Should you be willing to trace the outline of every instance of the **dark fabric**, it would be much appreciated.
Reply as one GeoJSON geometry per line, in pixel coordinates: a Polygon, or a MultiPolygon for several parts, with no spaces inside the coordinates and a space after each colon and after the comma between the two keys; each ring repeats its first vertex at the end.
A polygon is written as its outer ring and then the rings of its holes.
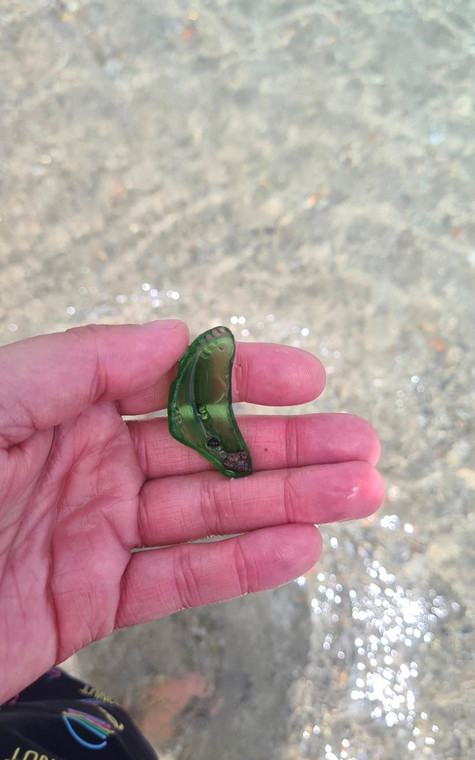
{"type": "Polygon", "coordinates": [[[140,733],[131,719],[121,707],[93,687],[71,677],[57,668],[53,668],[14,698],[0,707],[0,760],[86,760],[96,758],[103,760],[157,760],[157,755],[140,733]]]}

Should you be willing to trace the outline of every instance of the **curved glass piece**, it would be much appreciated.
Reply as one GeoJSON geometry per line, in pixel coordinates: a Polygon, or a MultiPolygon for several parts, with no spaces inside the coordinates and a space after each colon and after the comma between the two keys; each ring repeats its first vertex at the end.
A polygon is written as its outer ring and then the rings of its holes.
{"type": "Polygon", "coordinates": [[[231,331],[222,325],[208,330],[196,338],[179,361],[177,378],[171,383],[168,402],[169,433],[180,442],[196,450],[214,464],[224,475],[234,478],[246,476],[252,473],[251,457],[238,426],[232,409],[231,378],[235,349],[234,337],[231,331]]]}

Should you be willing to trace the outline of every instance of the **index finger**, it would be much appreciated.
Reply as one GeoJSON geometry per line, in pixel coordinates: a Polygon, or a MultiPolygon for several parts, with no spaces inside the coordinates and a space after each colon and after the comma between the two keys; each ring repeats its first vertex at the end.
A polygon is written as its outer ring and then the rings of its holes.
{"type": "MultiPolygon", "coordinates": [[[[325,385],[325,370],[318,358],[312,354],[300,348],[268,343],[237,343],[231,383],[233,402],[245,402],[271,406],[297,405],[311,401],[320,395],[325,385]]],[[[145,391],[123,399],[120,404],[120,413],[126,415],[135,415],[149,413],[166,407],[169,387],[176,374],[176,366],[145,391]]]]}
{"type": "Polygon", "coordinates": [[[0,447],[6,449],[27,439],[32,433],[54,427],[84,411],[90,405],[98,401],[113,401],[142,392],[172,368],[185,348],[188,340],[188,328],[180,320],[159,320],[143,325],[89,325],[73,328],[65,332],[41,335],[0,347],[0,385],[2,393],[0,408],[0,447]]]}

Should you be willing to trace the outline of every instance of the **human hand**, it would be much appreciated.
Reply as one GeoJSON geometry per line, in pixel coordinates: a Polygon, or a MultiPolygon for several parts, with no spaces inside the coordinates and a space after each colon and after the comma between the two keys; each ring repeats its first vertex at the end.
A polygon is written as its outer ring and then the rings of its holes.
{"type": "MultiPolygon", "coordinates": [[[[189,606],[197,606],[280,585],[307,571],[319,557],[322,539],[313,524],[367,516],[380,505],[384,488],[375,467],[380,445],[370,425],[353,415],[243,416],[238,421],[253,458],[254,475],[236,480],[224,478],[210,463],[169,436],[166,418],[123,422],[122,415],[139,415],[165,407],[175,364],[188,345],[187,327],[181,322],[166,319],[143,326],[91,326],[33,338],[0,348],[0,689],[0,703],[82,647],[117,628],[149,620],[189,606]],[[210,535],[240,534],[219,542],[187,543],[210,535]],[[167,547],[132,554],[134,547],[167,547]]],[[[269,405],[295,405],[315,398],[324,387],[324,371],[318,360],[306,352],[281,345],[238,343],[233,378],[234,399],[269,405]]]]}

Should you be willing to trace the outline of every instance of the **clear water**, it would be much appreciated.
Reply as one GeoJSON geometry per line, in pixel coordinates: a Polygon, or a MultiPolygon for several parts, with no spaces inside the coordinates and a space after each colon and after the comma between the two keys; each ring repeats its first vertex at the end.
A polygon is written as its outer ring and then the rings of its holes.
{"type": "MultiPolygon", "coordinates": [[[[1,340],[5,342],[90,321],[116,323],[178,316],[188,322],[194,335],[215,324],[229,325],[239,339],[283,342],[316,352],[325,364],[329,382],[323,398],[303,410],[350,411],[368,417],[381,435],[387,500],[375,519],[323,529],[326,549],[316,570],[286,589],[260,596],[263,617],[272,608],[270,632],[250,613],[252,600],[172,619],[201,654],[197,668],[209,686],[192,693],[199,706],[211,688],[224,695],[212,708],[189,710],[181,730],[155,742],[165,758],[371,760],[409,757],[451,760],[474,757],[473,619],[475,578],[473,548],[475,472],[474,455],[475,178],[474,119],[475,3],[467,0],[373,2],[205,0],[115,3],[98,0],[0,0],[0,182],[1,340]],[[257,642],[277,631],[269,646],[273,663],[289,676],[277,701],[265,678],[248,686],[251,693],[227,714],[222,681],[238,682],[237,670],[216,667],[236,645],[225,624],[237,611],[257,642]],[[290,604],[306,622],[292,653],[292,632],[281,633],[290,604]],[[258,706],[270,705],[264,738],[258,706]],[[216,614],[223,625],[219,654],[216,648],[216,614]]],[[[139,666],[131,667],[133,632],[124,632],[87,651],[74,666],[109,685],[125,703],[139,666]],[[119,647],[128,650],[117,667],[119,647]]],[[[171,673],[172,665],[149,653],[157,673],[171,673]]],[[[250,668],[258,653],[245,645],[240,660],[250,668]]],[[[182,675],[190,663],[180,653],[172,667],[182,675]]],[[[155,628],[165,641],[171,629],[155,628]]]]}

